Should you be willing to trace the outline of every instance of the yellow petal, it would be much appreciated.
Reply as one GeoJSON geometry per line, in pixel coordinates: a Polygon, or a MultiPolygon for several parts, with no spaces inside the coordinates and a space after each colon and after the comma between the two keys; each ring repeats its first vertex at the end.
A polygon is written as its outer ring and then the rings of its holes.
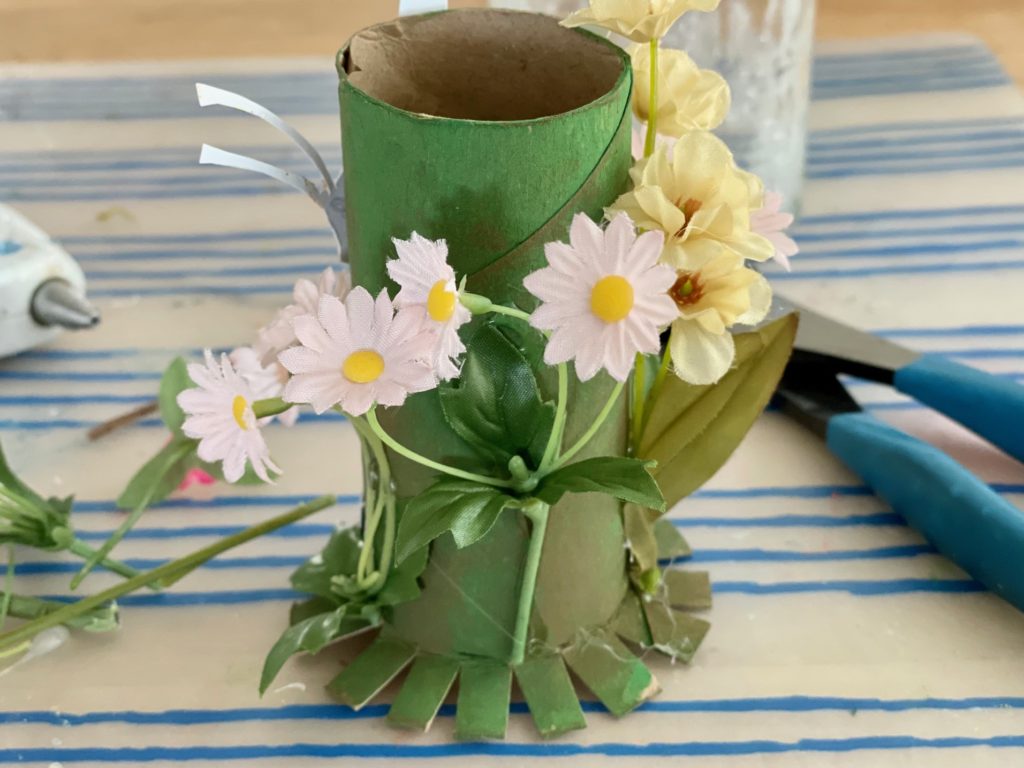
{"type": "Polygon", "coordinates": [[[631,192],[625,193],[608,209],[613,212],[625,212],[639,228],[647,230],[659,230],[666,233],[666,239],[674,238],[675,234],[685,223],[685,218],[682,212],[671,203],[659,187],[638,187],[631,192]]]}
{"type": "Polygon", "coordinates": [[[735,348],[732,336],[729,332],[713,333],[708,331],[698,323],[680,319],[672,324],[669,344],[675,373],[683,380],[698,385],[713,384],[728,372],[735,356],[735,348]]]}
{"type": "MultiPolygon", "coordinates": [[[[730,102],[729,88],[723,77],[713,71],[700,69],[685,52],[672,49],[661,49],[658,58],[658,82],[657,129],[660,134],[677,137],[693,130],[710,130],[721,124],[727,113],[730,102]]],[[[636,46],[631,53],[634,75],[633,110],[640,120],[646,121],[651,113],[650,96],[650,52],[648,46],[636,46]]]]}
{"type": "Polygon", "coordinates": [[[770,309],[772,301],[772,290],[767,280],[762,275],[758,274],[749,287],[750,297],[750,307],[748,311],[738,318],[735,322],[746,325],[754,325],[763,321],[770,309]]]}

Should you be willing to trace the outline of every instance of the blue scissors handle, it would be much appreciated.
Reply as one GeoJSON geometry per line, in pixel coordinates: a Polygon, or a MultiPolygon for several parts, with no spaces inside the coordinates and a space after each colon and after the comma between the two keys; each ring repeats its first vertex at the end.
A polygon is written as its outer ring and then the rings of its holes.
{"type": "Polygon", "coordinates": [[[1024,611],[1024,511],[1017,509],[970,472],[938,449],[891,427],[863,412],[837,414],[829,420],[826,437],[830,450],[846,464],[942,553],[958,564],[974,578],[1018,608],[1024,611]]]}
{"type": "Polygon", "coordinates": [[[1012,381],[935,356],[926,355],[895,372],[893,385],[900,391],[956,420],[1018,460],[1024,461],[1024,388],[1012,381]]]}

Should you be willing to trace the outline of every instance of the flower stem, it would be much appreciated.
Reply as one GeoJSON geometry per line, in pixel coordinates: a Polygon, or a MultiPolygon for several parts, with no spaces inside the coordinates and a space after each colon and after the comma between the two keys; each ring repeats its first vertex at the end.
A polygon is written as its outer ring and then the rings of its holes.
{"type": "MultiPolygon", "coordinates": [[[[138,570],[119,561],[111,558],[101,557],[98,561],[99,565],[125,578],[132,578],[140,574],[138,570]]],[[[96,555],[97,551],[79,539],[76,538],[71,541],[67,547],[68,551],[84,559],[90,559],[96,555]]]]}
{"type": "Polygon", "coordinates": [[[657,131],[656,127],[658,102],[658,60],[659,40],[655,38],[649,42],[649,60],[650,70],[649,101],[647,131],[645,139],[644,152],[645,157],[652,155],[656,147],[657,131]]]}
{"type": "MultiPolygon", "coordinates": [[[[672,360],[670,347],[667,344],[662,355],[660,364],[648,399],[653,407],[659,397],[671,365],[672,360]]],[[[650,411],[648,411],[641,426],[636,443],[638,448],[650,417],[650,411]]]]}
{"type": "Polygon", "coordinates": [[[504,306],[505,305],[492,304],[489,310],[491,313],[508,316],[522,320],[525,322],[529,323],[530,319],[530,314],[516,308],[504,306]]]}
{"type": "Polygon", "coordinates": [[[394,548],[395,528],[395,506],[391,483],[390,466],[381,441],[363,419],[353,417],[352,422],[362,438],[367,448],[371,451],[377,470],[377,487],[373,496],[372,507],[364,523],[363,546],[357,566],[356,578],[357,586],[366,589],[369,594],[374,594],[383,587],[390,567],[394,548]],[[379,561],[375,561],[375,537],[383,513],[384,520],[384,531],[383,550],[380,555],[379,561]],[[371,564],[377,567],[370,570],[371,564]]]}
{"type": "Polygon", "coordinates": [[[256,418],[259,419],[278,415],[292,408],[295,404],[287,402],[278,397],[257,400],[252,403],[253,412],[256,418]]]}
{"type": "Polygon", "coordinates": [[[566,463],[585,447],[598,431],[606,420],[622,392],[625,386],[625,382],[617,382],[609,398],[593,423],[571,448],[562,454],[552,469],[556,469],[566,463]]]}
{"type": "Polygon", "coordinates": [[[15,555],[13,545],[9,544],[7,548],[7,566],[4,581],[4,592],[2,600],[0,600],[0,630],[2,630],[11,607],[12,592],[15,567],[15,555]]]}
{"type": "Polygon", "coordinates": [[[38,633],[51,627],[69,623],[104,604],[156,581],[168,587],[205,562],[230,549],[309,516],[334,504],[336,500],[334,495],[319,497],[288,512],[265,521],[180,558],[131,578],[98,593],[81,599],[38,618],[13,630],[0,634],[0,652],[28,641],[38,633]]]}
{"type": "Polygon", "coordinates": [[[555,417],[550,435],[540,465],[538,472],[543,474],[552,463],[556,461],[562,441],[567,415],[568,393],[568,372],[566,363],[561,363],[557,365],[558,385],[558,393],[555,417]]]}
{"type": "MultiPolygon", "coordinates": [[[[158,490],[158,485],[153,483],[142,499],[123,521],[109,538],[96,550],[87,555],[76,553],[85,558],[86,562],[77,574],[73,578],[70,584],[72,590],[76,589],[93,568],[105,560],[109,554],[132,528],[148,507],[158,490]]],[[[181,460],[191,451],[195,449],[196,442],[184,439],[170,457],[171,463],[181,460]]]]}
{"type": "MultiPolygon", "coordinates": [[[[4,599],[10,601],[9,615],[19,619],[34,620],[45,616],[67,607],[68,603],[50,601],[31,596],[20,595],[11,593],[4,593],[4,599]]],[[[63,623],[70,628],[78,628],[90,631],[100,631],[117,628],[117,609],[109,603],[69,620],[63,623]]],[[[0,654],[0,658],[9,654],[5,652],[0,654]]]]}
{"type": "Polygon", "coordinates": [[[461,470],[429,459],[401,444],[383,430],[376,416],[376,405],[366,413],[366,419],[374,433],[387,446],[400,455],[425,467],[459,478],[483,484],[501,488],[510,488],[513,484],[509,481],[503,480],[461,470]]]}
{"type": "Polygon", "coordinates": [[[472,314],[477,315],[492,313],[505,315],[529,322],[530,314],[516,308],[495,304],[488,298],[482,295],[465,292],[460,292],[460,301],[472,314]]]}
{"type": "Polygon", "coordinates": [[[646,360],[644,354],[638,353],[635,360],[633,383],[632,411],[630,420],[631,446],[634,450],[638,447],[643,425],[647,392],[646,387],[646,360]]]}
{"type": "Polygon", "coordinates": [[[544,542],[549,510],[549,505],[537,499],[532,498],[523,503],[522,512],[530,521],[532,525],[521,586],[516,618],[510,664],[515,667],[524,661],[530,619],[536,588],[536,581],[544,542]]]}

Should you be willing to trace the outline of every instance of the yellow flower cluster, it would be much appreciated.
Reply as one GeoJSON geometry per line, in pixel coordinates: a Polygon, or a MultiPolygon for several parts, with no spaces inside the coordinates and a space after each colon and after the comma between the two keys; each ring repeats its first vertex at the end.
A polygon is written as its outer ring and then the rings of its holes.
{"type": "Polygon", "coordinates": [[[728,85],[718,73],[700,69],[683,51],[660,50],[660,39],[683,14],[690,10],[709,11],[716,9],[719,0],[590,0],[589,7],[573,14],[562,23],[567,26],[598,25],[640,44],[631,52],[634,74],[633,111],[639,120],[647,123],[645,154],[630,171],[633,187],[607,208],[608,217],[625,212],[640,229],[665,233],[661,262],[675,270],[677,278],[669,293],[679,312],[672,324],[669,350],[676,375],[694,384],[713,384],[728,371],[736,354],[730,328],[738,324],[756,324],[766,316],[771,302],[771,290],[766,280],[747,263],[770,260],[776,252],[772,242],[751,229],[751,214],[764,206],[764,189],[759,177],[738,168],[726,144],[709,132],[723,123],[731,102],[728,85]]]}
{"type": "Polygon", "coordinates": [[[693,384],[712,384],[729,371],[735,352],[730,328],[736,324],[755,324],[765,317],[771,303],[771,291],[766,280],[745,262],[770,260],[775,250],[770,241],[750,230],[750,213],[763,205],[763,188],[759,178],[738,168],[727,145],[708,131],[690,131],[681,135],[670,148],[662,145],[630,170],[634,188],[618,198],[608,210],[609,216],[623,211],[642,229],[665,233],[662,261],[677,271],[677,280],[670,293],[679,310],[679,317],[673,322],[669,347],[676,375],[693,384]]]}
{"type": "Polygon", "coordinates": [[[563,26],[572,27],[587,25],[597,25],[621,35],[637,43],[643,43],[662,38],[671,26],[685,13],[692,10],[711,11],[718,7],[719,0],[590,0],[589,7],[573,13],[562,22],[563,26]]]}

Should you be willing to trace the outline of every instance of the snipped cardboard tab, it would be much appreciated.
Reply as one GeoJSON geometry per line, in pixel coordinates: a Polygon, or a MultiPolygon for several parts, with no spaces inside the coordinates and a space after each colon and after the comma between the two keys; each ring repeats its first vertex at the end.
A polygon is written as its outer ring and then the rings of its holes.
{"type": "Polygon", "coordinates": [[[611,47],[597,39],[562,27],[554,18],[505,10],[467,9],[458,11],[409,17],[370,27],[353,37],[339,62],[353,85],[373,97],[406,111],[442,117],[488,121],[528,120],[568,112],[596,100],[614,87],[622,72],[622,60],[611,47]]]}

